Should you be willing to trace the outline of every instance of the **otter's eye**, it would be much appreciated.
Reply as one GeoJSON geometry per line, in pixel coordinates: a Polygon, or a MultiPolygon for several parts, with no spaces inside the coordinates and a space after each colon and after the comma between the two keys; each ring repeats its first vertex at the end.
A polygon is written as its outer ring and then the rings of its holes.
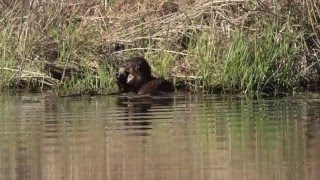
{"type": "Polygon", "coordinates": [[[138,65],[136,66],[135,67],[136,70],[140,68],[140,66],[138,65]]]}

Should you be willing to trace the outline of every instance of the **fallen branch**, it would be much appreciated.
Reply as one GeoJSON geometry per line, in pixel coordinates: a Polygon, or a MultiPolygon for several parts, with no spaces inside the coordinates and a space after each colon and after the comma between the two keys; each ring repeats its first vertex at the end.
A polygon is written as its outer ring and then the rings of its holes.
{"type": "Polygon", "coordinates": [[[28,81],[25,79],[30,78],[28,79],[32,78],[37,80],[46,85],[50,87],[53,87],[59,84],[59,82],[58,80],[51,77],[43,73],[30,71],[24,70],[21,71],[21,70],[9,68],[3,67],[5,68],[0,68],[0,70],[3,70],[15,72],[19,72],[20,76],[14,78],[12,79],[17,79],[21,81],[21,80],[28,81]]]}

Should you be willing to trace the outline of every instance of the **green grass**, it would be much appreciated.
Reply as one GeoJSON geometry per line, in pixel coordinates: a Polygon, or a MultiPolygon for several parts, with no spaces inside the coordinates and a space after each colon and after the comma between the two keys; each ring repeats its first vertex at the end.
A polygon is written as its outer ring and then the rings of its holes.
{"type": "Polygon", "coordinates": [[[277,26],[269,26],[264,27],[265,31],[261,34],[254,34],[254,38],[250,39],[240,31],[232,40],[231,46],[230,46],[223,59],[223,63],[218,63],[224,65],[222,68],[221,82],[226,90],[230,91],[255,92],[268,91],[270,92],[279,91],[291,88],[298,84],[299,77],[295,69],[295,61],[299,52],[303,49],[297,45],[299,41],[289,29],[281,34],[277,34],[278,31],[277,26]]]}
{"type": "Polygon", "coordinates": [[[298,53],[303,50],[299,43],[298,36],[292,32],[289,25],[281,34],[275,33],[279,31],[277,24],[271,25],[267,24],[263,32],[259,33],[247,34],[240,29],[233,33],[233,37],[227,41],[228,45],[222,45],[211,37],[209,33],[201,33],[191,45],[188,50],[189,60],[194,75],[201,77],[205,85],[207,92],[213,91],[217,88],[221,88],[225,91],[230,92],[241,92],[245,93],[254,92],[279,92],[288,90],[298,85],[300,77],[299,73],[296,69],[298,53]]]}

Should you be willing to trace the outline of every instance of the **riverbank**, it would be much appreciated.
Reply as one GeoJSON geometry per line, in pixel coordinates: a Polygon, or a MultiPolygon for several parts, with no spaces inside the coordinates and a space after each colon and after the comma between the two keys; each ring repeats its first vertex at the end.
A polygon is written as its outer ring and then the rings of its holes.
{"type": "Polygon", "coordinates": [[[186,0],[172,1],[134,1],[120,0],[108,5],[102,4],[100,0],[82,3],[75,3],[71,0],[60,2],[47,2],[29,1],[17,2],[5,1],[1,4],[0,21],[0,88],[4,91],[10,89],[23,89],[31,91],[44,91],[49,89],[54,90],[61,94],[104,94],[117,91],[115,84],[115,74],[119,65],[127,58],[133,56],[144,56],[150,63],[155,76],[163,76],[173,81],[179,89],[191,91],[208,93],[222,91],[236,93],[241,92],[245,93],[260,92],[272,93],[294,91],[314,90],[320,88],[320,51],[319,40],[320,32],[319,21],[320,3],[309,0],[295,0],[291,1],[279,0],[276,4],[271,1],[223,0],[216,1],[208,0],[203,0],[192,2],[186,0]]]}

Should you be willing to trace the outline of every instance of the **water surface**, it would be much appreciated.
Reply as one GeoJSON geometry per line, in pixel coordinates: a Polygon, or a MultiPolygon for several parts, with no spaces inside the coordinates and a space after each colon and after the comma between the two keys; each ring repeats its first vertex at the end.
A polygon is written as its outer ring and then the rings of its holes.
{"type": "Polygon", "coordinates": [[[239,96],[195,95],[184,94],[155,97],[111,96],[59,97],[47,94],[31,95],[0,95],[0,179],[7,180],[15,179],[22,180],[132,180],[158,180],[168,179],[172,180],[243,179],[298,179],[319,180],[320,173],[320,94],[299,94],[294,96],[277,98],[259,98],[251,99],[239,96]]]}

